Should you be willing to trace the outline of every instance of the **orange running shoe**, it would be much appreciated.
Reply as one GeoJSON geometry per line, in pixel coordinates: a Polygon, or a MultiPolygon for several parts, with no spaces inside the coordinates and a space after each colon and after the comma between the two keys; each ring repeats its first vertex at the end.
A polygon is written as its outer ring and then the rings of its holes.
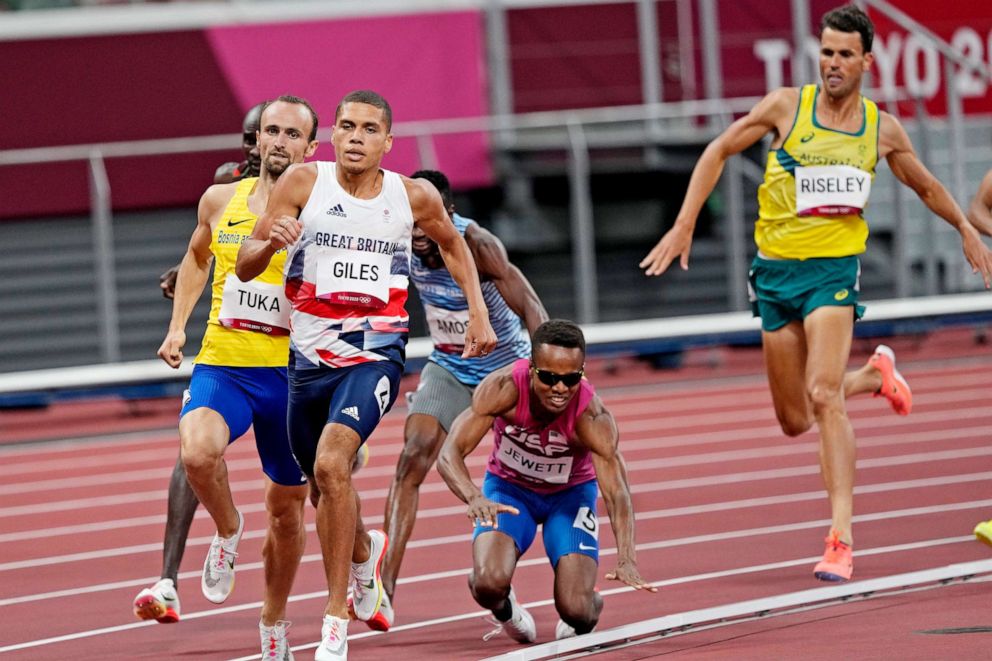
{"type": "Polygon", "coordinates": [[[853,571],[852,546],[839,540],[839,533],[835,529],[831,529],[829,536],[825,539],[826,547],[823,558],[814,568],[814,576],[821,581],[840,582],[846,582],[851,578],[853,571]]]}
{"type": "Polygon", "coordinates": [[[900,415],[908,415],[912,409],[912,393],[908,384],[895,367],[895,358],[893,350],[885,345],[878,345],[869,360],[869,364],[879,370],[882,380],[882,387],[873,395],[876,397],[883,396],[888,399],[894,411],[900,415]]]}

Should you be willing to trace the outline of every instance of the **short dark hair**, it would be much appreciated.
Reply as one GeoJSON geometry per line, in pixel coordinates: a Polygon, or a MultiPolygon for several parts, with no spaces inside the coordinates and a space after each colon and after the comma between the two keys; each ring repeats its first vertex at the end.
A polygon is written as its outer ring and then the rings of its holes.
{"type": "Polygon", "coordinates": [[[532,346],[534,350],[541,345],[550,345],[568,348],[579,348],[585,357],[586,345],[583,332],[579,326],[570,320],[562,319],[551,319],[541,324],[534,332],[531,339],[532,346]]]}
{"type": "Polygon", "coordinates": [[[318,117],[316,112],[309,102],[303,98],[288,94],[284,94],[274,99],[265,102],[262,107],[262,114],[271,105],[276,102],[282,102],[304,106],[308,111],[311,117],[312,123],[312,128],[308,140],[312,141],[316,139],[318,126],[318,117]]]}
{"type": "Polygon", "coordinates": [[[251,107],[246,113],[243,120],[243,130],[245,133],[258,131],[260,126],[260,120],[262,111],[268,102],[263,101],[251,107]]]}
{"type": "Polygon", "coordinates": [[[450,183],[445,174],[439,171],[423,169],[415,172],[410,177],[414,179],[419,178],[431,182],[440,194],[446,210],[453,205],[450,183]]]}
{"type": "Polygon", "coordinates": [[[874,33],[873,23],[866,13],[856,5],[850,4],[833,9],[822,16],[820,27],[820,37],[826,28],[830,28],[840,32],[852,33],[857,31],[860,35],[864,53],[870,53],[872,49],[874,33]]]}
{"type": "Polygon", "coordinates": [[[369,90],[356,90],[346,95],[337,106],[335,112],[335,124],[345,103],[362,103],[374,106],[382,110],[387,132],[391,131],[392,119],[392,113],[390,104],[379,93],[369,90]]]}

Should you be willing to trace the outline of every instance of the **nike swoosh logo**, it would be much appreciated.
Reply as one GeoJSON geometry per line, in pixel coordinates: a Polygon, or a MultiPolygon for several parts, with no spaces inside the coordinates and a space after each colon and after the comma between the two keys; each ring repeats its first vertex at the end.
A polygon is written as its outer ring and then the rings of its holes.
{"type": "Polygon", "coordinates": [[[228,223],[228,227],[232,227],[243,223],[251,221],[255,219],[249,218],[248,219],[244,219],[237,221],[229,220],[228,223]]]}
{"type": "Polygon", "coordinates": [[[591,546],[580,543],[579,545],[579,549],[582,550],[596,550],[596,546],[591,546]]]}

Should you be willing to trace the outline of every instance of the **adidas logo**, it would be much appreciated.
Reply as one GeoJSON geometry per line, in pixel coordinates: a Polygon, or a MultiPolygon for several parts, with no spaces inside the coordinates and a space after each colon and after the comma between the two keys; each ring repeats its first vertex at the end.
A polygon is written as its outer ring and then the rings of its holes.
{"type": "Polygon", "coordinates": [[[351,417],[357,421],[360,421],[359,412],[357,406],[350,406],[350,407],[343,408],[341,412],[351,417]]]}
{"type": "Polygon", "coordinates": [[[339,202],[327,211],[327,215],[332,215],[340,217],[348,217],[344,210],[341,204],[339,202]]]}

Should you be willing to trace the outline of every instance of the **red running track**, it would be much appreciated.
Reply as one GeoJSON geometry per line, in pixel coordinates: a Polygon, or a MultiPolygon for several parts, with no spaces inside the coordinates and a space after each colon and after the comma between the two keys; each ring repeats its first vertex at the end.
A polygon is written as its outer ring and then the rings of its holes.
{"type": "MultiPolygon", "coordinates": [[[[158,577],[168,475],[177,453],[176,434],[166,418],[147,417],[148,425],[169,424],[168,430],[140,430],[117,412],[103,421],[103,435],[74,441],[0,445],[0,653],[12,659],[233,659],[257,657],[261,583],[260,546],[265,522],[260,474],[250,437],[229,449],[228,464],[236,501],[248,517],[233,596],[221,607],[200,596],[197,577],[213,528],[202,509],[195,520],[181,574],[182,622],[176,626],[137,622],[131,613],[131,598],[158,577]]],[[[829,512],[818,473],[816,435],[786,439],[776,425],[757,351],[720,349],[693,353],[683,370],[656,373],[633,361],[593,364],[591,378],[618,419],[637,512],[638,561],[642,574],[661,588],[657,594],[637,593],[601,579],[606,604],[599,630],[684,611],[813,588],[812,567],[822,552],[829,512]]],[[[977,521],[992,516],[992,412],[986,404],[992,384],[992,354],[963,331],[924,339],[894,341],[901,369],[914,387],[915,412],[906,419],[893,415],[884,400],[865,397],[848,402],[859,440],[855,579],[868,579],[992,557],[969,533],[977,521]]],[[[983,582],[902,594],[675,636],[603,654],[596,658],[639,659],[673,655],[679,658],[972,658],[991,649],[992,633],[926,634],[925,630],[992,626],[983,582]]],[[[465,587],[470,564],[470,527],[463,508],[433,471],[422,490],[420,515],[396,594],[397,623],[389,635],[373,634],[356,622],[350,628],[351,658],[478,659],[518,648],[504,635],[483,643],[488,627],[465,587]]],[[[312,658],[326,592],[310,508],[308,546],[289,607],[290,637],[298,659],[312,658]]],[[[399,405],[373,436],[371,463],[356,477],[367,524],[377,527],[402,438],[403,409],[399,405]]],[[[552,575],[538,541],[522,560],[514,581],[518,595],[535,616],[540,642],[551,641],[557,617],[551,604],[552,575]]],[[[5,437],[39,438],[46,416],[60,435],[69,425],[59,411],[0,414],[5,437]]],[[[601,574],[613,567],[615,549],[608,524],[603,526],[601,574]]],[[[482,452],[470,464],[477,478],[482,476],[482,452]]],[[[864,360],[871,346],[857,344],[855,354],[864,360]]],[[[79,432],[91,434],[92,419],[79,432]]]]}

